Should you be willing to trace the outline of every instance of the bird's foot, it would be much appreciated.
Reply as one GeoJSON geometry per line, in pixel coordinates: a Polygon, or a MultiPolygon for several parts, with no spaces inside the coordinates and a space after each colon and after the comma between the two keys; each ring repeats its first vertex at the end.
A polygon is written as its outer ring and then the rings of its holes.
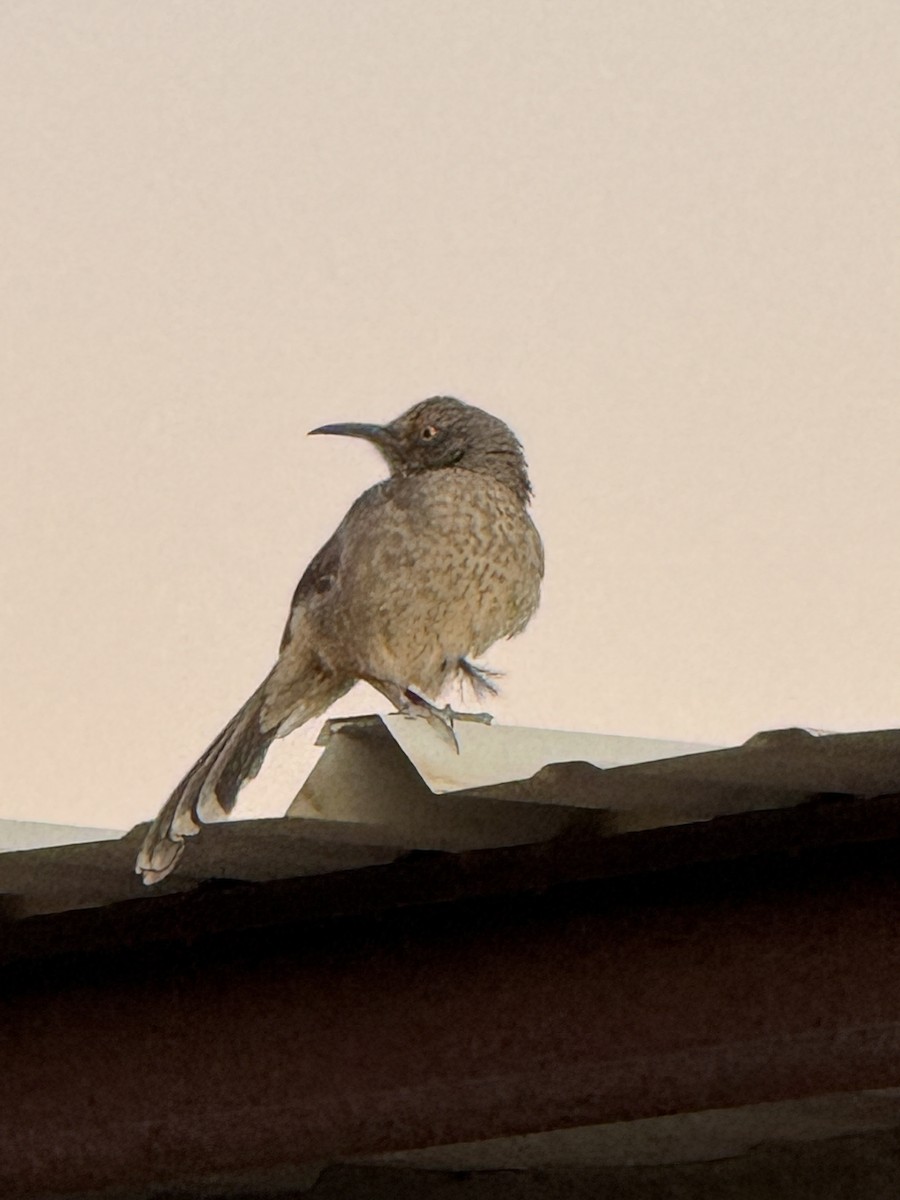
{"type": "Polygon", "coordinates": [[[427,720],[442,739],[458,754],[459,745],[454,726],[455,720],[472,721],[489,725],[493,719],[492,715],[485,712],[479,713],[457,712],[448,704],[441,708],[432,704],[411,689],[404,691],[404,706],[399,710],[409,717],[421,717],[427,720]]]}
{"type": "Polygon", "coordinates": [[[494,718],[491,713],[485,712],[471,713],[473,712],[459,712],[454,710],[450,710],[454,720],[470,721],[488,725],[492,723],[494,718]]]}
{"type": "Polygon", "coordinates": [[[459,745],[453,726],[455,715],[449,704],[441,708],[430,703],[411,689],[406,689],[403,696],[404,703],[399,709],[405,716],[424,718],[447,745],[459,754],[459,745]]]}

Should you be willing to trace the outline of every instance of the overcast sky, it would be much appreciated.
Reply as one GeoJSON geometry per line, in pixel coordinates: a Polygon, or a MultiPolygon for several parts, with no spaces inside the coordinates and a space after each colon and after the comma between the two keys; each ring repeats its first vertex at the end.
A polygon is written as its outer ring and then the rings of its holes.
{"type": "MultiPolygon", "coordinates": [[[[175,782],[272,664],[296,578],[358,493],[381,476],[381,460],[366,443],[304,437],[325,421],[386,421],[428,394],[453,393],[503,416],[523,438],[536,489],[534,513],[548,549],[544,604],[526,634],[485,657],[507,673],[496,716],[514,723],[732,744],[762,729],[797,724],[838,730],[900,726],[900,9],[895,0],[540,0],[219,0],[215,3],[9,0],[0,7],[0,273],[4,700],[0,816],[126,827],[153,814],[175,782]]],[[[313,727],[280,745],[239,811],[276,811],[289,801],[309,760],[313,727]]],[[[337,711],[374,712],[385,702],[361,684],[337,711]]]]}

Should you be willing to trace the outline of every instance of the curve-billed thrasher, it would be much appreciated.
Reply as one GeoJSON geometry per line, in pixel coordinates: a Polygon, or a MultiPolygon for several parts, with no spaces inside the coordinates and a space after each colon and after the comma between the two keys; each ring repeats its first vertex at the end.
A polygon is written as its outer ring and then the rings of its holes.
{"type": "Polygon", "coordinates": [[[477,691],[496,691],[487,674],[471,661],[498,640],[521,632],[537,607],[543,568],[542,542],[526,510],[531,491],[521,444],[502,420],[450,397],[436,397],[418,404],[386,426],[362,424],[327,425],[311,432],[362,437],[376,444],[387,463],[391,476],[360,495],[336,531],[314,558],[298,583],[275,667],[174,790],[150,828],[135,863],[146,885],[159,881],[171,872],[184,849],[184,838],[198,832],[201,821],[231,812],[241,785],[258,772],[270,743],[326,710],[358,680],[369,682],[405,714],[424,717],[454,742],[451,710],[429,704],[452,678],[467,679],[477,691]]]}

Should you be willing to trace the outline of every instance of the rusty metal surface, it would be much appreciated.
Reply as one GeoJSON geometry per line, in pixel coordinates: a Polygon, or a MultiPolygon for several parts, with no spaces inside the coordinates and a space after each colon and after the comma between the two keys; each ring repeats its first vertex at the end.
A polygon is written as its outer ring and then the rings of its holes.
{"type": "MultiPolygon", "coordinates": [[[[0,977],[0,1056],[4,1065],[4,1118],[0,1126],[0,1195],[11,1196],[155,1184],[416,1147],[696,1110],[900,1085],[900,885],[894,841],[690,867],[599,882],[559,883],[537,894],[495,895],[331,919],[300,911],[264,928],[198,933],[170,930],[168,940],[20,962],[0,977]]],[[[278,883],[256,885],[261,897],[278,883]]]]}
{"type": "MultiPolygon", "coordinates": [[[[726,862],[773,854],[795,854],[814,848],[900,840],[900,796],[873,799],[827,798],[788,808],[726,816],[707,821],[609,836],[601,814],[592,813],[551,840],[450,853],[429,853],[394,844],[391,831],[349,822],[316,824],[317,838],[308,836],[305,821],[259,822],[283,856],[274,861],[260,849],[262,880],[216,878],[165,883],[158,893],[138,887],[136,898],[29,916],[14,911],[0,923],[0,966],[12,962],[201,937],[283,925],[303,919],[331,919],[495,896],[541,893],[564,884],[642,875],[711,862],[726,862]],[[284,879],[276,869],[288,852],[294,855],[292,876],[284,879]],[[336,843],[326,841],[329,830],[336,843]]],[[[221,837],[232,854],[246,851],[239,825],[222,825],[210,830],[212,849],[221,837]]],[[[70,888],[73,880],[63,877],[63,888],[70,888]]]]}
{"type": "MultiPolygon", "coordinates": [[[[717,747],[643,738],[512,727],[459,722],[460,755],[429,736],[424,723],[392,715],[326,722],[320,744],[338,754],[345,738],[367,740],[387,756],[392,740],[431,792],[515,799],[524,797],[546,803],[577,803],[586,807],[609,806],[610,800],[631,808],[645,803],[646,785],[672,783],[674,799],[688,784],[696,795],[706,788],[717,798],[728,788],[735,797],[752,797],[754,790],[785,797],[826,792],[873,796],[900,791],[900,729],[842,733],[791,728],[759,732],[737,747],[717,747]],[[583,766],[581,795],[573,797],[568,788],[568,766],[583,766]]],[[[735,811],[726,805],[715,811],[735,811]]]]}
{"type": "Polygon", "coordinates": [[[310,1175],[322,1161],[545,1131],[900,1087],[900,919],[898,732],[816,736],[795,729],[760,735],[739,748],[635,760],[636,746],[618,746],[619,763],[551,762],[524,781],[488,783],[436,796],[388,726],[378,720],[341,724],[289,818],[211,826],[198,841],[192,869],[147,894],[130,871],[141,828],[121,840],[0,855],[0,1046],[4,1099],[0,1131],[0,1197],[81,1196],[99,1188],[148,1198],[160,1189],[310,1175]]]}
{"type": "Polygon", "coordinates": [[[352,1161],[381,1166],[414,1167],[430,1171],[524,1171],[560,1167],[657,1166],[735,1158],[748,1155],[757,1147],[774,1143],[822,1142],[875,1131],[900,1131],[900,1087],[849,1093],[838,1093],[731,1108],[710,1109],[628,1121],[554,1130],[517,1136],[403,1151],[352,1161]]]}
{"type": "MultiPolygon", "coordinates": [[[[430,756],[451,751],[430,745],[423,722],[375,717],[329,723],[326,749],[285,819],[238,821],[205,827],[177,872],[150,893],[158,899],[216,880],[263,881],[337,872],[388,862],[407,850],[468,851],[546,842],[574,831],[608,839],[613,859],[622,853],[613,845],[625,835],[690,825],[702,839],[701,825],[733,816],[804,808],[825,795],[861,799],[900,791],[900,731],[814,736],[800,729],[759,734],[740,747],[712,750],[652,740],[499,728],[462,723],[465,757],[462,789],[435,794],[449,779],[434,777],[430,756]],[[509,776],[550,758],[529,777],[510,781],[509,776]]],[[[139,826],[123,839],[0,854],[0,921],[36,914],[139,902],[148,896],[131,869],[146,826],[139,826]]]]}

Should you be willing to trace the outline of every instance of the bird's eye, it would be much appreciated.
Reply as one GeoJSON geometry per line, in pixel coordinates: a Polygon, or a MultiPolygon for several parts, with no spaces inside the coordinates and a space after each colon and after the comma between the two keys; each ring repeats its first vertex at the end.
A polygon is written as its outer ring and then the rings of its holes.
{"type": "Polygon", "coordinates": [[[431,440],[436,436],[438,431],[434,425],[426,425],[421,432],[421,438],[424,440],[431,440]]]}

